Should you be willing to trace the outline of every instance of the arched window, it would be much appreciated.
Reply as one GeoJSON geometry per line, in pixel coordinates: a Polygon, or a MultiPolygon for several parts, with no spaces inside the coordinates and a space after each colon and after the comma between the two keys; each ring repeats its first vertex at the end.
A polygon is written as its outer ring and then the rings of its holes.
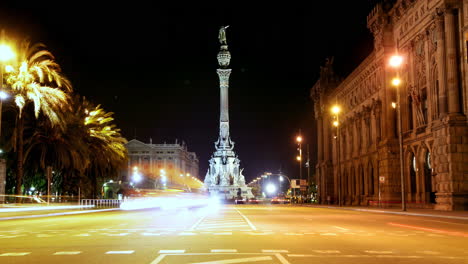
{"type": "Polygon", "coordinates": [[[410,170],[410,187],[411,193],[416,193],[416,173],[417,169],[416,158],[413,153],[412,156],[410,170]]]}
{"type": "Polygon", "coordinates": [[[369,163],[369,186],[368,184],[369,195],[373,195],[374,193],[374,170],[371,163],[369,163]]]}

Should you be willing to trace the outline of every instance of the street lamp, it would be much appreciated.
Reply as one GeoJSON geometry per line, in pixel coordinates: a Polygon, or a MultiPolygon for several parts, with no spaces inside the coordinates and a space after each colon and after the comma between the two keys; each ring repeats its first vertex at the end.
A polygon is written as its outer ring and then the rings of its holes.
{"type": "MultiPolygon", "coordinates": [[[[3,72],[5,67],[6,67],[5,63],[12,59],[16,56],[12,48],[4,42],[4,33],[2,30],[1,34],[0,45],[0,137],[1,135],[2,108],[3,101],[9,96],[4,90],[3,83],[3,72]]],[[[6,181],[6,167],[5,169],[6,163],[2,157],[0,160],[0,165],[2,173],[0,176],[0,181],[6,181]]],[[[0,191],[0,195],[3,195],[5,192],[4,186],[0,191]]],[[[3,198],[4,197],[0,198],[0,202],[3,202],[3,198]]],[[[50,186],[50,182],[48,182],[48,187],[50,186]]],[[[1,136],[0,139],[1,142],[1,136]]]]}
{"type": "Polygon", "coordinates": [[[331,109],[332,114],[334,114],[334,120],[332,125],[336,127],[337,133],[336,139],[337,141],[337,167],[338,171],[337,173],[338,183],[338,194],[339,206],[342,206],[341,191],[342,186],[341,185],[341,181],[340,160],[340,130],[339,115],[341,111],[341,107],[340,106],[335,104],[331,109]]]}
{"type": "MultiPolygon", "coordinates": [[[[399,86],[401,84],[401,80],[399,77],[399,70],[403,61],[403,57],[399,55],[395,55],[391,57],[388,64],[396,70],[397,77],[393,78],[391,82],[396,89],[397,97],[396,108],[397,106],[398,129],[399,144],[400,160],[400,167],[401,189],[401,195],[402,211],[406,211],[405,187],[403,168],[403,144],[402,137],[401,104],[399,86]]],[[[393,102],[392,105],[393,107],[393,102]]]]}
{"type": "Polygon", "coordinates": [[[289,183],[289,188],[287,189],[292,189],[291,186],[291,182],[289,178],[290,177],[288,177],[285,175],[281,175],[279,176],[280,186],[280,191],[281,189],[281,182],[285,181],[284,180],[283,176],[287,178],[285,179],[287,179],[289,183]]]}
{"type": "Polygon", "coordinates": [[[299,163],[300,181],[302,178],[302,141],[303,139],[301,135],[298,135],[296,138],[296,142],[297,142],[299,146],[298,150],[299,152],[299,156],[296,157],[297,161],[299,161],[299,163]]]}

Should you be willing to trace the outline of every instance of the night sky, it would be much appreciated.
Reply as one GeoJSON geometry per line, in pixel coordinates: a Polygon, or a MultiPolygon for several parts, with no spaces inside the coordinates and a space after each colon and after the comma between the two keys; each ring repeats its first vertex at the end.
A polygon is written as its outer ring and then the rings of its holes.
{"type": "Polygon", "coordinates": [[[298,176],[298,165],[295,159],[297,152],[295,137],[300,129],[305,140],[303,151],[309,143],[312,163],[316,160],[316,141],[313,106],[308,92],[318,78],[321,66],[327,57],[334,56],[335,71],[345,78],[372,50],[372,37],[366,26],[366,18],[376,1],[357,1],[312,1],[312,7],[299,6],[289,7],[285,5],[256,8],[248,6],[219,6],[215,8],[187,7],[165,8],[128,1],[123,5],[100,6],[95,3],[91,5],[69,3],[55,6],[44,3],[10,4],[0,3],[0,26],[8,35],[17,38],[29,37],[34,43],[43,42],[54,55],[77,92],[114,114],[116,122],[128,140],[135,138],[144,142],[152,138],[154,143],[185,141],[190,151],[196,152],[200,161],[200,174],[203,179],[218,136],[219,114],[219,89],[216,54],[219,50],[218,31],[221,25],[231,25],[227,30],[227,39],[232,57],[229,93],[231,137],[248,181],[265,171],[275,172],[280,168],[293,179],[298,176]]]}

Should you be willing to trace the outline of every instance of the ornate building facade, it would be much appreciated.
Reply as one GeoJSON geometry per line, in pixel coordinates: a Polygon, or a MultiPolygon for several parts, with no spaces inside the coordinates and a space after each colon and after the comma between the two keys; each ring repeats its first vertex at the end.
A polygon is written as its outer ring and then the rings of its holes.
{"type": "Polygon", "coordinates": [[[160,175],[160,170],[163,169],[168,177],[172,177],[176,178],[177,176],[191,174],[189,175],[198,178],[199,176],[199,162],[196,153],[188,151],[187,147],[184,142],[180,143],[176,141],[175,143],[171,144],[164,143],[162,144],[144,143],[136,139],[132,139],[126,145],[128,152],[128,165],[127,178],[132,172],[132,168],[137,166],[140,173],[144,176],[151,178],[158,178],[160,175]]]}
{"type": "Polygon", "coordinates": [[[321,71],[320,78],[311,89],[318,129],[318,161],[316,165],[317,182],[319,187],[319,202],[324,203],[341,203],[349,205],[399,206],[401,202],[402,184],[400,173],[400,159],[398,115],[395,106],[398,92],[400,97],[401,125],[403,148],[403,176],[404,196],[408,207],[422,207],[443,210],[468,210],[468,61],[467,57],[468,31],[468,0],[398,0],[389,5],[378,4],[367,18],[367,24],[374,37],[374,50],[346,79],[339,79],[333,71],[333,61],[329,59],[321,71]],[[403,65],[398,69],[389,67],[389,58],[397,53],[403,57],[403,65]],[[341,114],[331,114],[330,109],[335,103],[342,107],[341,114]],[[391,79],[398,75],[402,83],[397,87],[392,86],[391,79]],[[332,125],[333,121],[339,121],[337,128],[332,125]]]}

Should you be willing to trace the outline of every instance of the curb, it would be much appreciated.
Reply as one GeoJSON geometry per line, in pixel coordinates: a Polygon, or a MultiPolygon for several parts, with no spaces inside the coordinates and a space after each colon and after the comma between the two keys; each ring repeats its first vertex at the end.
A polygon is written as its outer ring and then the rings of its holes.
{"type": "Polygon", "coordinates": [[[57,216],[73,215],[78,214],[91,213],[100,212],[111,211],[120,210],[120,208],[111,208],[109,209],[91,210],[79,211],[75,211],[59,213],[55,213],[36,215],[14,216],[10,217],[0,217],[0,221],[13,220],[21,219],[36,218],[46,217],[57,216]]]}
{"type": "Polygon", "coordinates": [[[320,206],[314,206],[312,207],[323,208],[333,209],[344,210],[359,211],[375,213],[379,213],[392,214],[400,215],[421,216],[425,217],[444,218],[451,219],[464,220],[468,220],[468,217],[456,216],[441,215],[429,214],[419,213],[403,212],[399,212],[380,210],[365,209],[353,208],[342,208],[338,207],[320,206]]]}

